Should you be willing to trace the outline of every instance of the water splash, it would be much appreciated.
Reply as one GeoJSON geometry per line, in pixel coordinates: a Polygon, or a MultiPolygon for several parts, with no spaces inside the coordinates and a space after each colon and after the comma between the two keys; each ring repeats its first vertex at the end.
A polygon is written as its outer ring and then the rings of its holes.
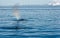
{"type": "Polygon", "coordinates": [[[18,9],[18,5],[15,5],[14,8],[13,16],[18,20],[20,19],[20,14],[18,9]]]}

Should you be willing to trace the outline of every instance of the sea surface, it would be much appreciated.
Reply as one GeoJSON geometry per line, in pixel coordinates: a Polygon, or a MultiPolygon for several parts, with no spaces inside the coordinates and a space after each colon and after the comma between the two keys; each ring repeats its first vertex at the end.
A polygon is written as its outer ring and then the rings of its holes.
{"type": "Polygon", "coordinates": [[[20,19],[27,19],[24,21],[19,21],[19,23],[14,15],[13,17],[14,9],[13,7],[5,6],[6,7],[2,6],[4,7],[0,6],[0,38],[60,38],[60,6],[26,6],[18,7],[18,11],[20,15],[20,19]],[[16,26],[20,28],[21,29],[14,29],[16,26]]]}

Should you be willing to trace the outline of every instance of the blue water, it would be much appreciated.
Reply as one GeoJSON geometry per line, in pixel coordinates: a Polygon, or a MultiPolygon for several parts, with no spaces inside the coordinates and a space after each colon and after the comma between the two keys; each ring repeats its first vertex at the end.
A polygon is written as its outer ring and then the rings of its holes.
{"type": "Polygon", "coordinates": [[[28,7],[29,6],[25,7],[21,7],[21,10],[19,7],[20,15],[21,17],[20,16],[20,20],[21,18],[26,19],[29,21],[20,21],[18,24],[17,21],[13,21],[16,19],[13,15],[12,12],[13,14],[13,8],[9,8],[8,6],[8,8],[4,7],[6,8],[0,7],[0,10],[0,38],[60,38],[60,7],[54,7],[48,6],[44,7],[46,6],[41,7],[43,6],[36,7],[38,6],[33,7],[35,6],[30,7],[32,6],[28,7]],[[12,27],[12,28],[16,26],[17,26],[22,29],[5,29],[1,28],[2,27],[6,27],[7,28],[12,27]]]}

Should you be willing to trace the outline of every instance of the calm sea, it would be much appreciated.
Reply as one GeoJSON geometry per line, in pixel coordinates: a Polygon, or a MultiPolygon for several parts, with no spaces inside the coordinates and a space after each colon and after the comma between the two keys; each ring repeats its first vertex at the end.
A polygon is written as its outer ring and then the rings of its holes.
{"type": "Polygon", "coordinates": [[[55,7],[51,6],[26,6],[18,7],[19,11],[18,9],[20,15],[20,19],[25,19],[28,21],[19,21],[19,23],[16,22],[18,21],[13,21],[17,19],[13,16],[13,7],[5,6],[6,7],[0,6],[0,38],[60,38],[60,7],[58,6],[53,6],[55,7]],[[12,29],[16,26],[17,26],[21,29],[12,29]]]}

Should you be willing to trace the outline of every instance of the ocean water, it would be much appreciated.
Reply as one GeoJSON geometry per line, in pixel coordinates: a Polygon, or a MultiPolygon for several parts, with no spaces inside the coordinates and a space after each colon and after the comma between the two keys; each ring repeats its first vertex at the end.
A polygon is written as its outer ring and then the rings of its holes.
{"type": "Polygon", "coordinates": [[[53,7],[53,6],[24,6],[19,8],[18,6],[19,10],[18,10],[20,14],[20,19],[26,19],[27,21],[20,21],[17,23],[17,21],[13,21],[17,19],[13,16],[13,8],[12,7],[0,7],[0,38],[60,38],[60,7],[59,6],[53,7]],[[11,29],[15,27],[18,26],[20,29],[11,29]],[[11,28],[10,27],[11,27],[11,28]],[[9,28],[10,28],[10,29],[9,28]]]}

